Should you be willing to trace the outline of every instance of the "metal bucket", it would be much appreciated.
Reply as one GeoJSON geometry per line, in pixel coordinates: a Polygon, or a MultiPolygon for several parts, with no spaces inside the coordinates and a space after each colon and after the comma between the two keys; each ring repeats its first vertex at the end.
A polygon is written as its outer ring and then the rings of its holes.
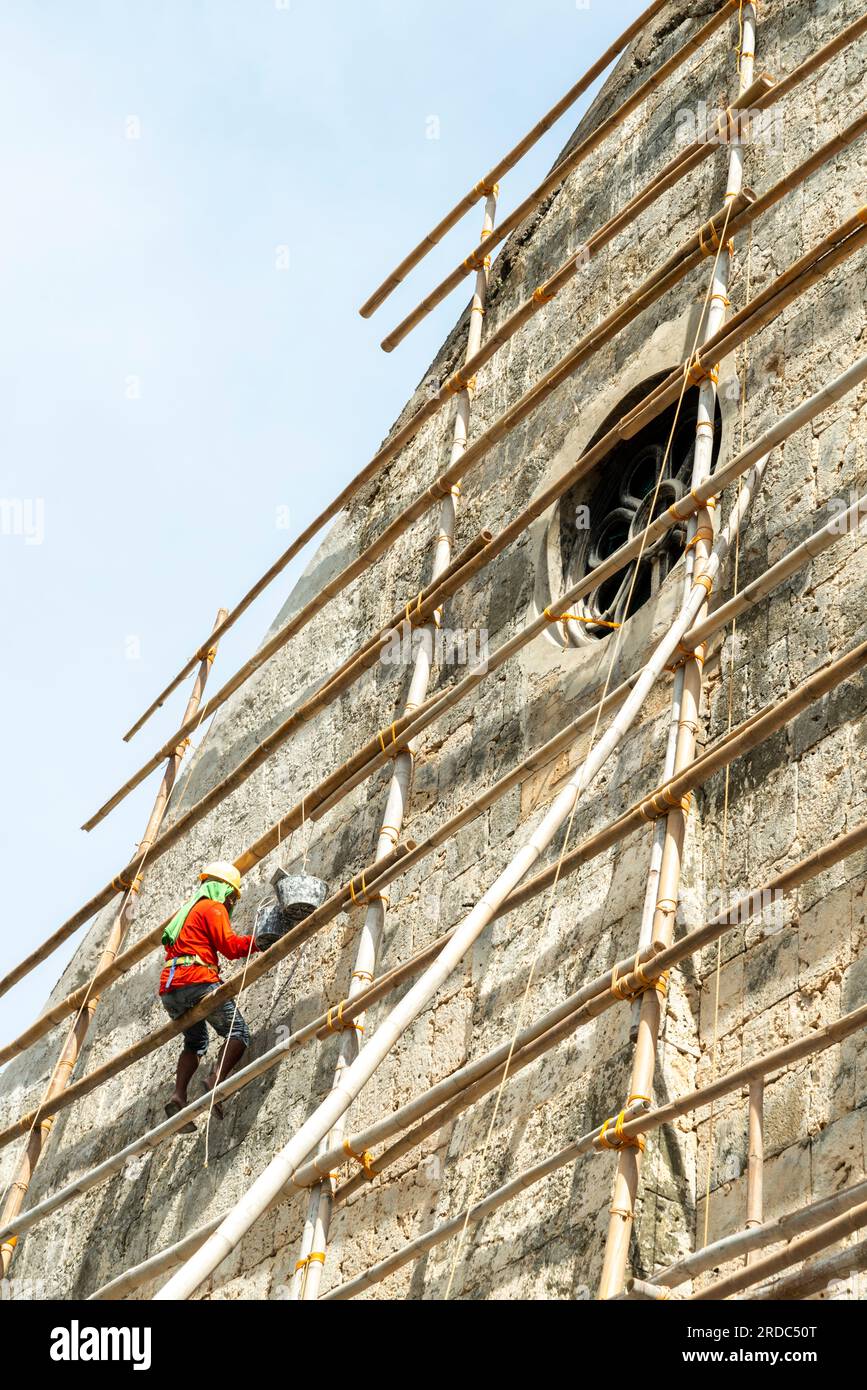
{"type": "Polygon", "coordinates": [[[274,874],[271,880],[284,915],[290,924],[297,924],[323,904],[327,894],[327,884],[318,878],[304,873],[290,875],[281,869],[274,874]]]}
{"type": "Polygon", "coordinates": [[[270,880],[276,895],[276,901],[269,898],[260,908],[255,928],[256,945],[261,949],[266,949],[319,907],[324,901],[327,894],[327,883],[308,874],[288,874],[279,868],[270,880]]]}
{"type": "Polygon", "coordinates": [[[272,945],[285,934],[291,924],[285,921],[284,914],[278,902],[273,898],[268,898],[260,905],[257,915],[254,930],[254,934],[257,947],[261,950],[265,950],[272,945]]]}

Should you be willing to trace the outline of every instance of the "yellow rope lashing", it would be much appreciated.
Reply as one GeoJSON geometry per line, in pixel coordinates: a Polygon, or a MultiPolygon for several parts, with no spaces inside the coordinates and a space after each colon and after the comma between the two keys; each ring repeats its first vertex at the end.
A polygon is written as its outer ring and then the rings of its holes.
{"type": "Polygon", "coordinates": [[[617,1117],[606,1120],[596,1141],[600,1148],[612,1150],[621,1150],[625,1148],[635,1148],[644,1153],[646,1143],[644,1135],[627,1136],[623,1134],[623,1127],[626,1122],[626,1112],[624,1108],[617,1117]],[[609,1137],[608,1132],[613,1124],[613,1136],[609,1137]]]}
{"type": "Polygon", "coordinates": [[[343,1146],[344,1152],[361,1166],[367,1180],[372,1181],[376,1174],[373,1165],[373,1155],[370,1150],[366,1150],[361,1154],[354,1151],[351,1146],[349,1140],[343,1140],[343,1146]]]}

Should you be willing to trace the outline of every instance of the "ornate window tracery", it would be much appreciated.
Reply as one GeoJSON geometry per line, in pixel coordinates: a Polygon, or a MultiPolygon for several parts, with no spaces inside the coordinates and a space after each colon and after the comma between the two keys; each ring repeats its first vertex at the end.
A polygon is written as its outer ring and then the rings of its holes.
{"type": "MultiPolygon", "coordinates": [[[[641,534],[648,522],[689,492],[693,467],[699,391],[694,387],[684,398],[667,459],[666,454],[677,410],[673,405],[631,439],[623,441],[594,472],[563,497],[559,511],[559,574],[551,577],[561,593],[589,575],[623,543],[641,534]],[[665,458],[665,466],[657,492],[657,482],[665,458]]],[[[611,630],[600,623],[620,623],[655,596],[684,551],[686,524],[673,527],[666,535],[645,549],[641,557],[570,605],[569,609],[584,621],[567,623],[569,641],[575,645],[607,636],[611,630]]],[[[659,377],[635,390],[606,421],[590,444],[599,438],[663,377],[659,377]]],[[[720,439],[718,410],[713,459],[716,464],[720,439]]]]}

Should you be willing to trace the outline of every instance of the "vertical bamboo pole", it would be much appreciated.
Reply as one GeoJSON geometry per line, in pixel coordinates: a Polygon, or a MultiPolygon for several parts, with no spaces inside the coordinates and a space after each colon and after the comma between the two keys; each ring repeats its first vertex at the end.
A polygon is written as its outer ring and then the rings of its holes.
{"type": "MultiPolygon", "coordinates": [[[[291,1287],[291,1298],[311,1301],[318,1298],[337,1183],[332,1173],[311,1191],[302,1240],[291,1287]]],[[[376,851],[377,860],[392,850],[400,835],[411,790],[415,756],[418,744],[415,738],[396,756],[376,851]]],[[[373,982],[385,924],[388,896],[380,893],[367,907],[348,995],[350,1000],[373,982]]],[[[430,681],[436,636],[441,620],[441,608],[430,623],[419,629],[411,679],[403,714],[411,714],[425,701],[430,681]]],[[[454,486],[443,499],[434,545],[432,580],[442,575],[452,560],[460,485],[454,486]]],[[[481,347],[491,258],[485,256],[476,276],[464,362],[470,360],[481,347]]],[[[457,464],[467,447],[474,382],[468,382],[458,397],[450,465],[457,464]]],[[[365,1015],[361,1015],[344,1033],[332,1087],[337,1090],[344,1072],[361,1050],[365,1015]]],[[[482,245],[492,235],[496,214],[498,185],[488,188],[481,237],[482,245]]],[[[342,1114],[319,1148],[323,1152],[343,1142],[348,1112],[342,1114]]]]}
{"type": "MultiPolygon", "coordinates": [[[[137,849],[138,871],[131,883],[119,882],[118,887],[126,892],[120,910],[114,920],[94,974],[99,974],[113,964],[133,919],[135,899],[140,890],[147,855],[158,833],[190,739],[185,739],[177,747],[169,759],[142,839],[137,849]]],[[[16,1218],[22,1208],[34,1173],[42,1157],[54,1123],[54,1115],[47,1115],[34,1124],[0,1216],[0,1226],[16,1218]]],[[[79,1010],[67,1035],[61,1054],[43,1098],[43,1104],[65,1091],[70,1081],[99,1001],[99,995],[91,995],[79,1010]]],[[[217,648],[213,645],[206,653],[199,666],[184,715],[184,724],[194,718],[199,708],[217,648]]],[[[0,1262],[5,1279],[13,1258],[17,1237],[11,1236],[0,1248],[0,1262]]],[[[215,619],[214,631],[225,619],[228,611],[222,608],[215,619]]]]}
{"type": "MultiPolygon", "coordinates": [[[[599,1293],[600,1300],[616,1297],[623,1288],[640,1174],[641,1156],[639,1148],[628,1146],[619,1151],[599,1293]]],[[[661,842],[657,895],[650,937],[667,947],[673,938],[688,810],[678,807],[666,817],[661,842]]],[[[629,1098],[651,1097],[662,1014],[663,994],[656,988],[646,991],[641,998],[629,1098]]],[[[683,683],[675,688],[675,704],[680,701],[673,771],[679,772],[694,760],[702,690],[702,651],[698,651],[683,665],[683,683]]],[[[705,481],[711,473],[718,388],[713,373],[702,382],[699,398],[692,488],[705,481]]],[[[716,263],[709,310],[703,336],[705,343],[715,336],[722,325],[729,302],[727,294],[731,268],[730,250],[724,245],[716,263]]],[[[703,573],[710,550],[713,527],[710,510],[703,510],[690,521],[686,584],[692,584],[691,573],[703,573]]],[[[744,92],[753,80],[756,39],[756,8],[751,2],[742,5],[739,50],[739,92],[744,92]]],[[[726,201],[731,205],[742,189],[744,148],[735,141],[730,152],[726,201]]],[[[651,873],[656,871],[652,858],[651,873]]]]}
{"type": "MultiPolygon", "coordinates": [[[[759,1077],[751,1082],[749,1089],[749,1126],[747,1211],[746,1230],[754,1229],[763,1225],[763,1123],[764,1077],[759,1077]]],[[[752,1263],[756,1256],[754,1252],[746,1255],[746,1265],[752,1263]]]]}

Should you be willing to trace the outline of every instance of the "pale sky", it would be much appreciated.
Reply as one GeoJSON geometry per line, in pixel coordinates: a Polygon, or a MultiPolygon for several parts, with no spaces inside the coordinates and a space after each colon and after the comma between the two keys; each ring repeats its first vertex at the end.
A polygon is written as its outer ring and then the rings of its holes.
{"type": "MultiPolygon", "coordinates": [[[[0,810],[3,892],[0,974],[10,970],[130,858],[144,829],[159,777],[154,776],[89,836],[77,828],[180,723],[185,690],[128,746],[120,736],[207,634],[219,606],[231,606],[305,524],[373,454],[468,299],[463,288],[389,357],[378,341],[477,242],[478,220],[472,213],[370,322],[356,309],[392,267],[577,78],[646,5],[637,0],[494,0],[481,6],[448,0],[5,0],[0,17],[0,115],[4,132],[0,361],[4,446],[0,458],[4,791],[0,810]],[[277,528],[289,507],[293,532],[277,528]]],[[[221,684],[255,647],[284,600],[303,559],[263,596],[222,644],[215,675],[221,684]]],[[[8,1041],[37,1015],[81,933],[3,999],[0,1041],[8,1041]]],[[[593,94],[557,125],[502,185],[503,215],[546,173],[593,94]]]]}

